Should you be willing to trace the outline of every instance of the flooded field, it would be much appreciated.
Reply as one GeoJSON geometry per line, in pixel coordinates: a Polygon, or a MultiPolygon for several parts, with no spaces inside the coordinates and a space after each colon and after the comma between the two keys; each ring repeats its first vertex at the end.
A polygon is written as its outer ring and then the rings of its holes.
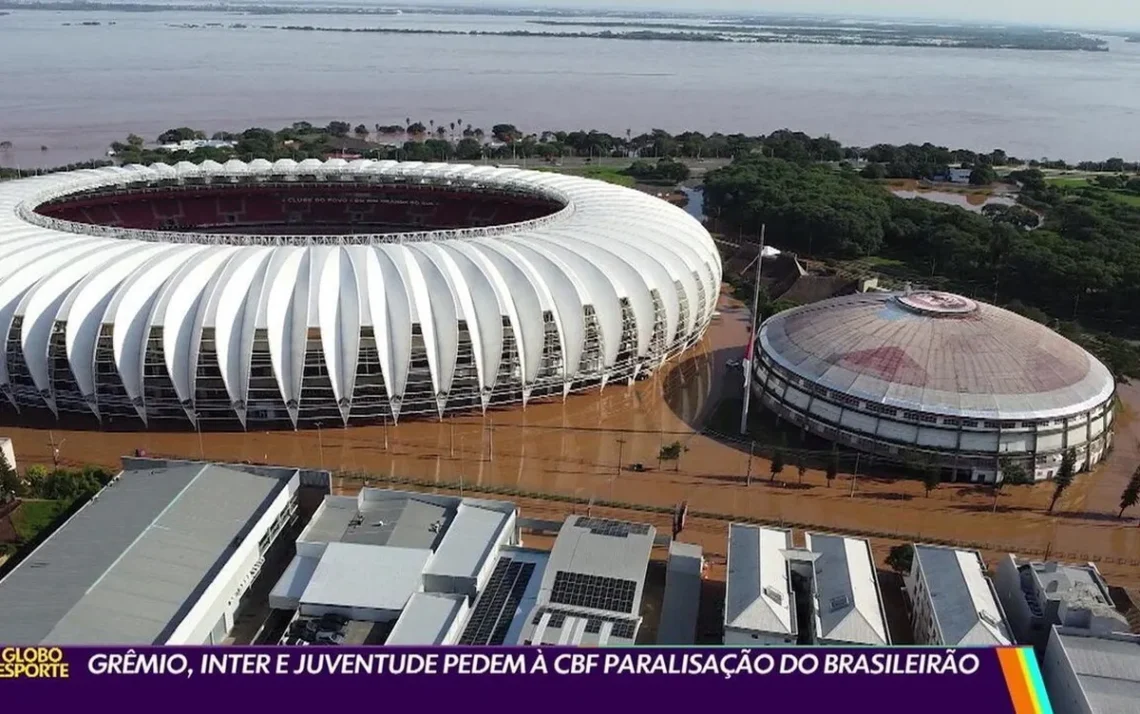
{"type": "MultiPolygon", "coordinates": [[[[742,355],[747,334],[747,314],[739,304],[726,298],[703,344],[645,381],[547,403],[436,422],[402,422],[398,426],[225,434],[92,432],[16,428],[12,411],[5,412],[0,432],[12,438],[20,465],[52,462],[52,443],[60,447],[61,463],[117,465],[119,457],[141,448],[151,454],[226,461],[252,461],[324,468],[336,471],[335,488],[350,493],[361,486],[411,482],[411,488],[495,492],[522,503],[527,516],[550,517],[585,508],[588,499],[667,510],[686,499],[693,514],[684,539],[702,543],[712,554],[723,553],[727,524],[732,518],[869,534],[883,556],[892,541],[928,540],[965,544],[991,554],[1011,551],[1078,561],[1095,560],[1113,583],[1140,585],[1140,530],[1133,519],[1117,520],[1119,495],[1136,463],[1140,424],[1127,413],[1119,419],[1116,453],[1096,473],[1081,475],[1050,514],[1045,513],[1052,491],[1050,484],[1006,489],[994,514],[991,490],[966,484],[943,484],[927,497],[920,482],[872,474],[842,475],[829,486],[822,472],[808,469],[801,480],[791,465],[774,477],[766,460],[749,455],[749,442],[714,433],[709,420],[722,398],[737,398],[741,377],[725,363],[742,355]],[[678,462],[657,463],[661,446],[678,441],[685,447],[678,462]],[[549,500],[550,494],[582,501],[576,504],[549,500]],[[640,464],[645,471],[630,471],[631,464],[640,464]]],[[[668,514],[624,511],[625,517],[652,521],[667,530],[668,514]]],[[[1140,405],[1140,390],[1124,385],[1121,392],[1127,405],[1140,405]]]]}

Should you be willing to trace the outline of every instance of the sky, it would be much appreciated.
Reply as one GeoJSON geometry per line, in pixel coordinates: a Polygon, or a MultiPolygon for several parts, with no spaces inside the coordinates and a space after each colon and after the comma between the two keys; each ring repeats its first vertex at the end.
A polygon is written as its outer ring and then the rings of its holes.
{"type": "MultiPolygon", "coordinates": [[[[438,0],[438,4],[589,8],[712,12],[826,14],[831,15],[950,20],[973,22],[1011,23],[1104,29],[1140,29],[1140,0],[946,0],[939,2],[924,0],[491,0],[438,0]]],[[[433,0],[418,0],[426,4],[433,0]]]]}

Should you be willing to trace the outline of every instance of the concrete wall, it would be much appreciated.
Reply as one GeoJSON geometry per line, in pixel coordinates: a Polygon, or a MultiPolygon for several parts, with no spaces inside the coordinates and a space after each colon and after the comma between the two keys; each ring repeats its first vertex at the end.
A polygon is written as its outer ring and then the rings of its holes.
{"type": "Polygon", "coordinates": [[[724,644],[730,646],[746,647],[751,646],[783,646],[796,644],[796,638],[791,636],[781,636],[764,633],[754,633],[733,628],[726,628],[724,635],[724,644]]]}
{"type": "Polygon", "coordinates": [[[1008,554],[998,562],[995,572],[994,584],[1001,606],[1005,613],[1008,624],[1016,641],[1023,644],[1032,644],[1031,629],[1033,614],[1021,588],[1020,575],[1015,558],[1012,554],[1008,554]]]}
{"type": "Polygon", "coordinates": [[[300,486],[300,478],[294,475],[252,527],[244,539],[164,644],[175,645],[198,645],[210,642],[211,633],[220,619],[224,619],[226,633],[233,627],[233,617],[243,596],[253,582],[262,561],[261,540],[277,522],[289,506],[300,486]]]}
{"type": "Polygon", "coordinates": [[[1052,627],[1041,663],[1042,677],[1055,714],[1094,714],[1080,686],[1079,680],[1074,672],[1057,634],[1056,628],[1052,627]]]}

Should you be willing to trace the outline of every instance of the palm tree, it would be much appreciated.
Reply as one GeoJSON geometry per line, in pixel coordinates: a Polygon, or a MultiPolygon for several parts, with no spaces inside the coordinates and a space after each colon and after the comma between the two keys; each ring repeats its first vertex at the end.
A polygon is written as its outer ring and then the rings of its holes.
{"type": "Polygon", "coordinates": [[[454,133],[456,125],[456,123],[455,122],[451,122],[449,126],[450,126],[450,129],[451,133],[454,133]]]}
{"type": "Polygon", "coordinates": [[[405,120],[405,125],[406,129],[410,127],[411,123],[410,117],[406,117],[405,120]]]}
{"type": "Polygon", "coordinates": [[[828,464],[825,475],[826,477],[827,487],[830,488],[833,481],[837,478],[839,457],[837,448],[833,446],[832,456],[828,464]]]}
{"type": "Polygon", "coordinates": [[[801,452],[796,458],[796,466],[798,477],[798,484],[802,486],[802,481],[807,469],[805,462],[805,458],[801,452]]]}

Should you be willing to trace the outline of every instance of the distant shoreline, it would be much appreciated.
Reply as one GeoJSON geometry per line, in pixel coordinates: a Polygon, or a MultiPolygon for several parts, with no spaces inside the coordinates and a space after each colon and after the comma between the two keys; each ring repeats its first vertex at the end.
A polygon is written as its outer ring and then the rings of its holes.
{"type": "MultiPolygon", "coordinates": [[[[567,29],[537,30],[461,30],[436,28],[292,26],[263,26],[257,29],[283,29],[293,31],[469,36],[644,40],[754,44],[785,44],[910,47],[949,49],[996,49],[1030,51],[1109,51],[1106,40],[1076,32],[1028,27],[997,27],[945,24],[910,24],[905,22],[847,23],[831,19],[810,19],[781,17],[669,15],[597,12],[605,19],[579,11],[412,7],[401,8],[342,5],[255,5],[240,3],[224,3],[216,5],[92,2],[69,0],[63,2],[0,0],[0,10],[142,13],[208,13],[252,17],[287,15],[366,16],[481,16],[523,19],[532,25],[567,29]]],[[[174,27],[193,28],[198,26],[188,22],[174,27]]]]}

